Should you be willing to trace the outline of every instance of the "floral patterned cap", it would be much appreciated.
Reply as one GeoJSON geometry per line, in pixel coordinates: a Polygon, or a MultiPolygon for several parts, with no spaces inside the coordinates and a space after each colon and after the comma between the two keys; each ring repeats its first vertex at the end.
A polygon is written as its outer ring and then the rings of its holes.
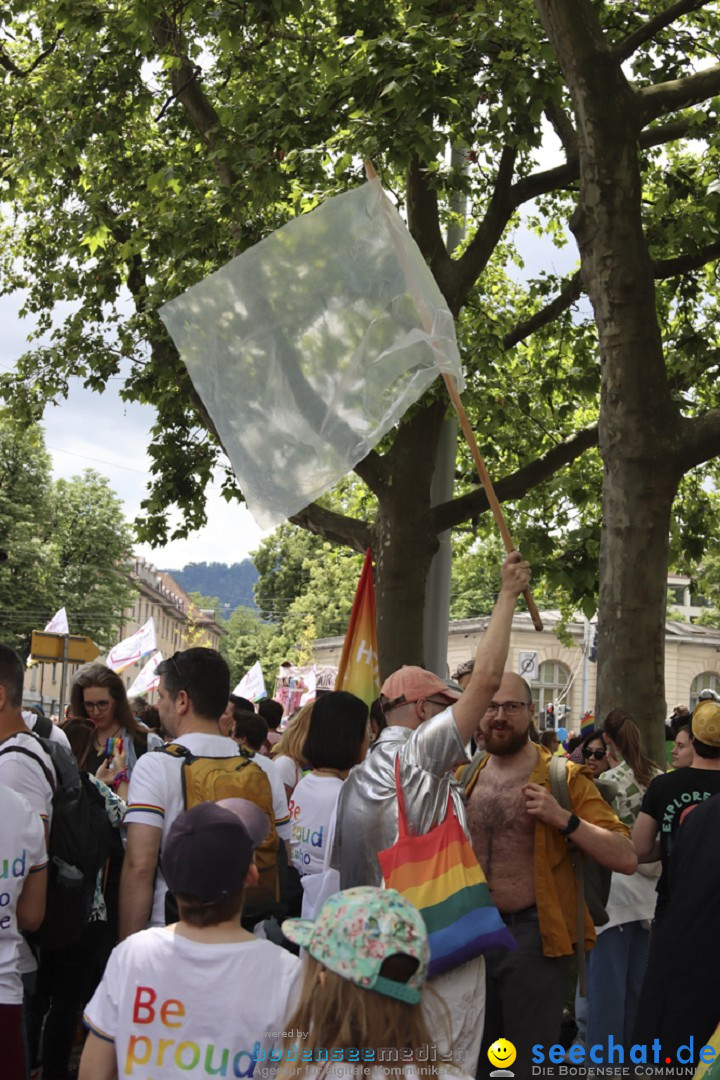
{"type": "Polygon", "coordinates": [[[329,970],[363,988],[381,993],[399,1000],[415,1004],[420,1001],[420,989],[426,977],[429,958],[429,949],[425,924],[419,912],[408,900],[395,890],[363,886],[345,890],[330,897],[324,904],[315,920],[291,919],[283,922],[282,929],[287,938],[305,948],[309,954],[329,970]],[[384,959],[399,953],[418,959],[418,967],[405,984],[383,977],[380,972],[384,959]]]}

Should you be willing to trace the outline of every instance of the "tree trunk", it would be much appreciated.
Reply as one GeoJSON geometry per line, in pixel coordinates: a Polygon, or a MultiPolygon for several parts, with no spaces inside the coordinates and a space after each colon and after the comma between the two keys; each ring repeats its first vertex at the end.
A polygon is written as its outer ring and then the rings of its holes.
{"type": "Polygon", "coordinates": [[[432,560],[438,547],[437,534],[432,517],[430,491],[435,462],[438,437],[446,407],[444,402],[439,401],[421,410],[399,429],[393,446],[387,457],[392,459],[390,480],[378,493],[379,511],[373,530],[372,550],[374,554],[380,682],[403,665],[424,663],[423,616],[426,582],[432,560]],[[395,484],[392,477],[410,477],[410,482],[395,484]]]}
{"type": "Polygon", "coordinates": [[[567,81],[577,120],[581,191],[571,225],[580,249],[582,274],[593,306],[600,344],[601,380],[599,443],[604,468],[596,715],[600,721],[611,706],[624,706],[639,724],[647,751],[661,761],[665,712],[664,677],[664,634],[670,515],[679,477],[680,418],[670,396],[656,311],[653,269],[643,231],[638,145],[641,122],[636,98],[626,81],[618,60],[607,51],[595,11],[589,0],[535,0],[567,81]]]}

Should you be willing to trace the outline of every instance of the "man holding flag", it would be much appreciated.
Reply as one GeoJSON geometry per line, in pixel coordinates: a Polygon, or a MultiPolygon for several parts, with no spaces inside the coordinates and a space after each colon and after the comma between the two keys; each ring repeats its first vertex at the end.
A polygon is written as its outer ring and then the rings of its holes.
{"type": "MultiPolygon", "coordinates": [[[[376,853],[392,846],[398,835],[397,797],[395,762],[398,758],[409,826],[416,835],[427,833],[444,819],[450,794],[459,822],[467,829],[463,796],[451,773],[453,766],[467,760],[464,748],[500,684],[507,656],[513,615],[518,597],[529,587],[530,568],[518,552],[510,552],[502,566],[502,586],[490,623],[478,647],[472,677],[461,697],[437,676],[419,667],[406,666],[388,677],[382,685],[382,702],[388,724],[363,763],[353,770],[343,785],[338,804],[335,843],[330,863],[339,871],[341,889],[362,885],[381,885],[382,874],[376,853]]],[[[448,1006],[453,1026],[452,1042],[472,1068],[479,1053],[484,1011],[484,964],[475,959],[435,981],[448,1006]]]]}

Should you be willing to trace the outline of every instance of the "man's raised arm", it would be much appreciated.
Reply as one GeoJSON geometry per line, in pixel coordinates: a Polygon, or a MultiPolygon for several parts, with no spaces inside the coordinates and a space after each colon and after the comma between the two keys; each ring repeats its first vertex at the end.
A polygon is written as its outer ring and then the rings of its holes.
{"type": "Polygon", "coordinates": [[[453,715],[462,743],[467,743],[477,728],[478,720],[485,712],[501,682],[507,658],[512,621],[518,597],[528,588],[530,579],[530,565],[515,551],[508,554],[502,566],[502,586],[488,628],[484,633],[477,650],[472,676],[460,699],[453,706],[453,715]]]}

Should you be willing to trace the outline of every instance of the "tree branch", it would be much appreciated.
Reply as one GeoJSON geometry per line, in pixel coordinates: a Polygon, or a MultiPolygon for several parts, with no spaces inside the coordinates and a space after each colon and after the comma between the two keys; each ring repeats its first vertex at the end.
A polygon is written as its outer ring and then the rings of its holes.
{"type": "Polygon", "coordinates": [[[366,523],[337,513],[323,507],[316,503],[312,503],[288,519],[290,522],[301,527],[334,543],[347,546],[363,554],[372,543],[372,527],[366,523]]]}
{"type": "Polygon", "coordinates": [[[717,94],[720,90],[720,63],[691,75],[635,91],[640,107],[643,125],[652,119],[680,109],[689,107],[717,94]]]}
{"type": "Polygon", "coordinates": [[[440,222],[437,193],[428,183],[428,172],[426,167],[417,156],[413,156],[408,169],[407,190],[407,205],[409,230],[415,239],[441,290],[449,302],[448,291],[453,264],[443,238],[440,222]]]}
{"type": "Polygon", "coordinates": [[[48,48],[41,52],[27,69],[22,69],[18,67],[7,53],[1,45],[0,48],[0,66],[10,73],[17,77],[24,78],[33,73],[37,68],[47,57],[53,53],[59,41],[63,35],[61,30],[48,48]]]}
{"type": "Polygon", "coordinates": [[[654,263],[654,275],[656,279],[661,280],[676,276],[676,275],[700,268],[710,262],[720,258],[720,242],[715,242],[695,252],[663,260],[659,260],[654,263]]]}
{"type": "MultiPolygon", "coordinates": [[[[597,424],[593,424],[550,449],[547,453],[500,480],[494,487],[499,502],[520,498],[537,485],[580,457],[586,450],[598,444],[598,431],[597,424]]],[[[483,488],[477,490],[435,507],[432,512],[434,526],[438,534],[488,510],[488,502],[483,488]]]]}
{"type": "Polygon", "coordinates": [[[578,270],[573,276],[564,282],[557,296],[543,308],[527,319],[517,325],[503,337],[503,345],[505,349],[510,349],[539,329],[551,322],[578,300],[583,290],[581,274],[578,270]]]}
{"type": "Polygon", "coordinates": [[[550,101],[545,110],[546,117],[553,127],[564,149],[568,162],[573,161],[577,158],[578,150],[577,134],[570,115],[558,104],[550,101]]]}
{"type": "Polygon", "coordinates": [[[714,409],[696,418],[681,418],[681,440],[679,454],[680,468],[685,472],[720,454],[720,410],[714,409]]]}
{"type": "MultiPolygon", "coordinates": [[[[537,330],[550,323],[580,298],[584,290],[580,270],[570,278],[566,280],[557,296],[544,307],[524,321],[519,323],[503,337],[503,347],[508,350],[524,340],[537,330]]],[[[716,242],[697,251],[668,259],[655,261],[653,265],[654,279],[664,280],[699,268],[720,257],[720,242],[716,242]]]]}
{"type": "Polygon", "coordinates": [[[709,0],[678,0],[666,9],[647,21],[630,34],[612,50],[613,56],[620,62],[626,60],[641,46],[652,39],[662,30],[684,15],[706,6],[709,0]]]}
{"type": "MultiPolygon", "coordinates": [[[[224,133],[217,113],[200,86],[196,66],[191,62],[183,45],[182,37],[178,28],[167,17],[156,22],[153,33],[155,39],[160,49],[170,51],[179,58],[180,64],[172,69],[171,75],[172,99],[180,101],[187,115],[210,151],[216,150],[224,133]]],[[[220,154],[214,156],[214,165],[221,184],[227,188],[231,188],[238,179],[232,168],[220,154]]]]}
{"type": "Polygon", "coordinates": [[[697,137],[716,128],[718,122],[701,111],[697,111],[665,124],[658,125],[642,131],[639,138],[639,146],[644,149],[666,144],[686,136],[697,137]]]}
{"type": "Polygon", "coordinates": [[[517,153],[517,148],[505,146],[502,151],[493,191],[487,210],[470,243],[461,257],[454,262],[455,277],[452,301],[448,300],[453,314],[457,315],[470,290],[489,260],[515,208],[512,197],[512,179],[517,153]]]}
{"type": "Polygon", "coordinates": [[[387,463],[383,457],[373,449],[363,459],[354,466],[354,470],[376,496],[381,496],[391,478],[387,463]]]}

